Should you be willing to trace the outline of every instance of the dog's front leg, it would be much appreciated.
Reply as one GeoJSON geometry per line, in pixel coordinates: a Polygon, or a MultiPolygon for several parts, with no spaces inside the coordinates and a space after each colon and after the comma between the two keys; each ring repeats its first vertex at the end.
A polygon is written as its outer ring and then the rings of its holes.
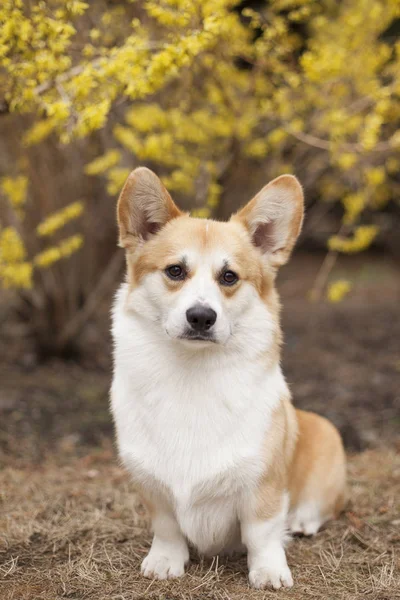
{"type": "Polygon", "coordinates": [[[151,510],[152,526],[154,533],[151,549],[142,564],[141,569],[142,574],[146,577],[154,579],[167,579],[179,577],[184,574],[184,568],[189,559],[189,553],[186,541],[172,512],[166,507],[152,505],[151,510]]]}
{"type": "Polygon", "coordinates": [[[249,581],[251,586],[260,589],[270,588],[277,589],[284,587],[291,587],[293,582],[290,570],[287,563],[284,545],[286,530],[286,522],[288,506],[287,495],[283,494],[278,499],[276,510],[268,518],[264,518],[260,512],[247,507],[241,519],[241,529],[242,541],[246,545],[248,553],[249,581]]]}

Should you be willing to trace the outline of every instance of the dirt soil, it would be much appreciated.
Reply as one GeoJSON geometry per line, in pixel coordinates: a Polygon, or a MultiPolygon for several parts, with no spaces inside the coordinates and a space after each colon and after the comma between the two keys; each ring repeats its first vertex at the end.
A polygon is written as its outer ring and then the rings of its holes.
{"type": "Polygon", "coordinates": [[[204,561],[194,555],[186,578],[178,582],[152,582],[139,578],[139,565],[150,544],[145,513],[125,472],[120,468],[114,452],[112,423],[108,411],[108,392],[110,381],[110,363],[107,306],[98,323],[88,328],[87,352],[78,362],[53,360],[40,365],[27,338],[17,324],[3,319],[0,328],[0,600],[112,599],[203,600],[286,597],[295,599],[386,600],[400,599],[399,560],[400,528],[400,268],[391,260],[377,257],[340,261],[331,277],[350,277],[355,284],[352,293],[339,305],[309,303],[307,296],[321,262],[321,256],[298,255],[278,278],[282,297],[284,334],[283,367],[297,406],[327,415],[340,429],[350,456],[349,470],[351,501],[343,517],[312,539],[295,539],[287,549],[296,587],[286,592],[258,592],[248,589],[245,559],[204,561]]]}

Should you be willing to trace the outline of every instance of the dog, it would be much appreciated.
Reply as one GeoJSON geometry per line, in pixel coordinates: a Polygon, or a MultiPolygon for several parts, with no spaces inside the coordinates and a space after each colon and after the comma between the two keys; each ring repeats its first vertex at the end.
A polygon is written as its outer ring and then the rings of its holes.
{"type": "Polygon", "coordinates": [[[311,535],[343,509],[346,493],[345,455],[340,435],[331,423],[316,414],[295,409],[280,367],[281,332],[275,279],[278,268],[287,262],[302,225],[304,200],[301,186],[294,176],[284,174],[268,184],[227,222],[193,218],[178,208],[158,177],[147,168],[139,167],[130,174],[119,197],[117,210],[120,244],[126,251],[127,277],[117,293],[113,310],[114,374],[111,392],[111,406],[115,424],[119,455],[131,475],[150,514],[154,535],[151,548],[140,569],[147,578],[163,579],[181,577],[189,560],[189,544],[206,556],[246,549],[251,587],[260,589],[290,587],[294,584],[284,551],[288,532],[311,535]]]}

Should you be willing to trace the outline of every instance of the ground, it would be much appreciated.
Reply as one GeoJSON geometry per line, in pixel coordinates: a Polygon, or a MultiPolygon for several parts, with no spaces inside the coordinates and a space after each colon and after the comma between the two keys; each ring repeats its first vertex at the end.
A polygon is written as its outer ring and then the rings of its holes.
{"type": "Polygon", "coordinates": [[[117,466],[112,451],[100,451],[58,465],[50,460],[33,470],[9,467],[0,474],[1,504],[0,529],[3,546],[0,571],[2,600],[53,600],[65,598],[77,600],[232,600],[268,598],[350,600],[393,600],[400,597],[399,559],[400,531],[399,499],[400,495],[400,455],[392,451],[369,450],[352,457],[349,465],[350,503],[345,514],[312,539],[296,538],[288,545],[288,561],[293,573],[295,584],[291,591],[253,591],[248,586],[245,559],[202,560],[193,555],[191,564],[184,579],[166,582],[150,581],[140,577],[139,566],[149,548],[150,540],[144,510],[125,472],[117,466]]]}
{"type": "Polygon", "coordinates": [[[17,325],[6,320],[0,325],[0,418],[0,600],[55,600],[63,598],[78,600],[134,600],[144,598],[163,600],[228,600],[274,598],[349,600],[392,600],[400,597],[399,562],[400,526],[400,447],[399,443],[400,405],[400,323],[399,316],[400,280],[397,266],[381,256],[339,263],[333,276],[350,276],[355,284],[352,295],[340,305],[310,304],[306,297],[322,259],[299,255],[278,279],[282,296],[284,333],[283,366],[297,405],[326,415],[338,426],[344,438],[349,456],[350,502],[340,520],[330,524],[313,539],[296,538],[288,545],[288,557],[296,585],[291,591],[257,592],[247,586],[245,559],[204,561],[194,554],[185,579],[166,583],[146,581],[139,576],[139,566],[151,542],[145,512],[124,470],[119,465],[114,451],[112,426],[108,411],[110,368],[107,324],[95,327],[91,352],[77,361],[52,360],[41,365],[17,325]]]}

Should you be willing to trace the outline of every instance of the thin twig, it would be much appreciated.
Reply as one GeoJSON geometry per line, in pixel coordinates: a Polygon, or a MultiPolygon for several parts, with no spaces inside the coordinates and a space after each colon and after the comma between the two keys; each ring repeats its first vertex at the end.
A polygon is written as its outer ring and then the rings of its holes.
{"type": "MultiPolygon", "coordinates": [[[[338,258],[339,252],[333,250],[329,250],[324,259],[319,270],[315,279],[314,284],[311,290],[310,295],[310,299],[314,302],[320,301],[322,294],[329,276],[338,258]]],[[[347,231],[347,226],[343,223],[342,223],[336,235],[340,236],[347,231]]]]}
{"type": "Polygon", "coordinates": [[[336,262],[338,256],[338,252],[332,250],[327,253],[315,279],[313,287],[310,293],[310,297],[313,302],[317,302],[320,301],[324,289],[328,278],[336,262]]]}
{"type": "Polygon", "coordinates": [[[99,58],[88,64],[82,65],[77,65],[55,78],[54,80],[46,81],[41,84],[34,89],[35,94],[40,95],[49,89],[53,87],[57,87],[57,84],[67,81],[76,75],[79,75],[90,63],[90,66],[97,67],[99,64],[101,59],[99,58]]]}
{"type": "MultiPolygon", "coordinates": [[[[284,126],[285,131],[300,141],[317,148],[329,151],[332,147],[332,142],[317,137],[313,135],[302,132],[294,131],[288,127],[284,126]]],[[[339,143],[340,147],[351,151],[360,152],[365,150],[362,145],[358,143],[339,143]]],[[[376,144],[370,151],[375,152],[383,152],[391,149],[392,147],[389,141],[383,141],[376,144]]]]}

